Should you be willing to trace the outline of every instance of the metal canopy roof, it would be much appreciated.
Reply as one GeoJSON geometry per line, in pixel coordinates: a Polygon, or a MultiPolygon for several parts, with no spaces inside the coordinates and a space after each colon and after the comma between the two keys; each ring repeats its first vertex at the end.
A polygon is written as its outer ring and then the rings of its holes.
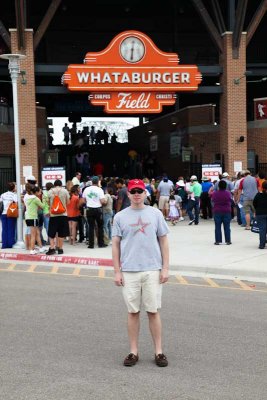
{"type": "MultiPolygon", "coordinates": [[[[247,69],[252,70],[253,81],[267,75],[267,17],[265,13],[267,1],[241,0],[166,0],[162,1],[148,0],[93,0],[89,1],[79,0],[2,0],[0,22],[0,54],[9,52],[9,37],[8,29],[17,27],[21,47],[23,47],[23,28],[32,28],[34,32],[36,70],[36,87],[37,99],[42,105],[47,107],[49,115],[66,115],[71,107],[81,110],[82,115],[93,116],[102,114],[101,108],[89,107],[86,94],[67,93],[60,83],[62,73],[68,63],[81,63],[87,51],[99,51],[106,47],[115,35],[122,31],[132,29],[139,30],[149,35],[160,49],[178,53],[182,64],[193,63],[199,65],[204,77],[200,91],[196,94],[179,94],[180,107],[196,104],[211,103],[218,104],[221,88],[215,85],[221,70],[219,66],[220,36],[223,31],[233,30],[233,46],[238,46],[241,30],[248,30],[250,34],[247,50],[247,69]]],[[[251,84],[248,87],[248,107],[254,97],[265,97],[267,93],[267,82],[251,84]]],[[[0,96],[11,97],[10,85],[1,82],[0,96]]],[[[6,80],[8,73],[5,62],[0,62],[0,79],[6,80]]],[[[174,111],[169,108],[163,112],[174,111]]]]}

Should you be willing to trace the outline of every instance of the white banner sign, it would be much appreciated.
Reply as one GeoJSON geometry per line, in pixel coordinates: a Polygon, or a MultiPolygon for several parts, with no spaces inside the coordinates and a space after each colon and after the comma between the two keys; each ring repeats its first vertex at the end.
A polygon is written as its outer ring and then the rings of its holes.
{"type": "Polygon", "coordinates": [[[219,179],[219,174],[222,174],[222,168],[220,164],[202,164],[202,177],[208,177],[211,181],[212,182],[219,179]]]}
{"type": "Polygon", "coordinates": [[[66,174],[65,167],[46,167],[42,169],[42,187],[45,188],[46,183],[51,182],[54,184],[54,181],[57,180],[57,179],[62,181],[62,185],[65,186],[66,186],[66,174]]]}

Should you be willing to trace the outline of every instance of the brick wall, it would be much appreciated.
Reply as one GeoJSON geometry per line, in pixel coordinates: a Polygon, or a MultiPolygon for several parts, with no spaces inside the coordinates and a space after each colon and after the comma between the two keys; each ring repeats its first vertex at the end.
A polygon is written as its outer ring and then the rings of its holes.
{"type": "MultiPolygon", "coordinates": [[[[219,161],[216,155],[223,155],[220,138],[224,131],[220,125],[214,125],[214,107],[210,105],[189,107],[166,116],[161,117],[141,126],[129,130],[129,143],[132,148],[136,149],[140,155],[144,155],[150,152],[150,137],[156,135],[158,138],[158,150],[150,155],[156,157],[159,165],[158,170],[159,174],[166,170],[172,176],[179,176],[177,174],[188,175],[189,171],[189,162],[182,162],[182,155],[171,158],[170,153],[170,135],[178,128],[171,123],[176,121],[178,126],[184,129],[183,145],[192,149],[191,162],[213,163],[219,161]],[[152,128],[152,133],[147,132],[152,128]]],[[[245,136],[245,144],[238,142],[235,135],[235,155],[231,149],[228,151],[232,158],[232,162],[242,160],[244,169],[247,164],[247,150],[254,150],[258,158],[259,163],[267,163],[267,122],[262,121],[260,122],[249,122],[247,132],[240,131],[240,135],[245,136]],[[245,150],[244,155],[242,152],[245,145],[245,150]]],[[[234,170],[227,169],[227,164],[224,169],[232,175],[234,170]]]]}
{"type": "MultiPolygon", "coordinates": [[[[46,114],[46,109],[42,107],[36,107],[37,125],[37,146],[38,150],[35,155],[32,155],[33,158],[36,157],[38,158],[38,162],[40,166],[40,169],[44,166],[45,162],[45,152],[47,148],[47,137],[46,114]]],[[[0,155],[14,155],[15,151],[14,136],[14,125],[0,125],[0,155]]],[[[21,152],[23,152],[23,148],[29,148],[31,143],[27,144],[27,141],[25,146],[20,145],[21,152]]],[[[38,175],[37,171],[35,176],[39,176],[40,176],[40,170],[38,175]]],[[[31,154],[29,154],[29,160],[31,160],[31,154]]]]}
{"type": "Polygon", "coordinates": [[[246,34],[242,33],[238,57],[234,59],[232,47],[232,33],[226,32],[223,37],[224,50],[220,60],[224,72],[221,78],[221,83],[223,87],[223,93],[220,100],[220,148],[221,152],[224,156],[225,164],[225,168],[230,174],[234,174],[234,161],[242,161],[243,169],[247,167],[247,140],[242,143],[237,141],[240,136],[246,136],[247,129],[246,112],[246,79],[241,79],[238,84],[233,83],[235,79],[242,77],[246,70],[246,34]]]}
{"type": "Polygon", "coordinates": [[[21,84],[20,79],[18,79],[18,93],[19,115],[19,129],[20,141],[23,137],[26,141],[26,145],[20,147],[21,153],[21,179],[23,179],[22,174],[23,166],[32,166],[33,175],[38,176],[38,157],[37,134],[36,109],[35,86],[34,61],[33,40],[33,31],[30,29],[25,30],[25,49],[23,52],[18,48],[17,39],[17,32],[14,28],[10,30],[11,38],[11,53],[21,53],[26,55],[25,60],[21,61],[21,70],[25,70],[27,83],[25,85],[21,84]]]}

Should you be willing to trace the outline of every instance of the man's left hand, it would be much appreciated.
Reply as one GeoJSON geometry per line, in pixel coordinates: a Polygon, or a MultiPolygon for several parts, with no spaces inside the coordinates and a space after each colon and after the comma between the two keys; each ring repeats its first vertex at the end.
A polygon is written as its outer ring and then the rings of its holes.
{"type": "Polygon", "coordinates": [[[168,270],[163,268],[161,271],[160,276],[160,283],[162,284],[167,282],[169,277],[169,273],[168,270]]]}

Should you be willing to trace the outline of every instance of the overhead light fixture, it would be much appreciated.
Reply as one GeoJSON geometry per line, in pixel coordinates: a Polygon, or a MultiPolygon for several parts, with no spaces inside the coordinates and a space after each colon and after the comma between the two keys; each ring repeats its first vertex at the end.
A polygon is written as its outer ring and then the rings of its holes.
{"type": "Polygon", "coordinates": [[[247,76],[252,75],[252,71],[245,71],[243,75],[241,77],[237,78],[236,77],[233,81],[234,84],[238,85],[240,84],[240,80],[246,77],[247,76]]]}
{"type": "Polygon", "coordinates": [[[221,85],[220,82],[216,82],[215,85],[220,86],[221,85]]]}

